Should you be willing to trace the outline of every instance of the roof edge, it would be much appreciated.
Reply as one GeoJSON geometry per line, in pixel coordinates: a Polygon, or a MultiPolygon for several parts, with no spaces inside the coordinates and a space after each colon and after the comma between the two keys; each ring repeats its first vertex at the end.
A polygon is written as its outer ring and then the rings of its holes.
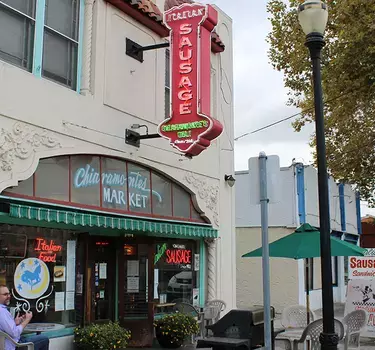
{"type": "MultiPolygon", "coordinates": [[[[164,38],[169,36],[169,29],[164,25],[163,20],[163,14],[159,9],[156,4],[151,1],[147,0],[105,0],[105,1],[118,9],[136,20],[157,34],[161,37],[164,38]]],[[[220,53],[225,50],[225,46],[219,36],[216,32],[211,32],[211,51],[216,54],[216,53],[220,53]]]]}

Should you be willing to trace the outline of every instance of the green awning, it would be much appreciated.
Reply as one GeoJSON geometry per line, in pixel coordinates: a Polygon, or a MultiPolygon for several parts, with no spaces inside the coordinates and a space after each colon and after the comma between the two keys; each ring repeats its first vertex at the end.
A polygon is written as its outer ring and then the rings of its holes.
{"type": "Polygon", "coordinates": [[[62,210],[55,208],[47,208],[10,203],[10,207],[9,216],[16,218],[33,220],[50,223],[53,222],[80,227],[86,227],[109,229],[143,233],[147,235],[158,236],[163,236],[195,238],[217,238],[217,230],[207,226],[183,224],[171,222],[163,222],[148,220],[144,220],[132,218],[103,215],[96,213],[94,214],[85,212],[62,210]]]}

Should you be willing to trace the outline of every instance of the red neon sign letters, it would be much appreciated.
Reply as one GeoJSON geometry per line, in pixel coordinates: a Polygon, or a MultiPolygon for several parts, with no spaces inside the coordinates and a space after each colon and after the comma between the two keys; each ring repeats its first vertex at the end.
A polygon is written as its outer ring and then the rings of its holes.
{"type": "Polygon", "coordinates": [[[185,3],[180,6],[172,8],[164,13],[164,22],[170,30],[171,70],[171,116],[159,125],[158,132],[161,136],[169,140],[171,145],[188,156],[196,156],[208,147],[212,141],[222,133],[223,127],[221,123],[210,115],[210,102],[211,68],[210,64],[211,46],[211,33],[217,23],[218,13],[211,5],[191,4],[185,3]]]}
{"type": "Polygon", "coordinates": [[[169,264],[191,264],[191,250],[181,249],[172,250],[167,248],[166,253],[166,263],[169,264]]]}
{"type": "Polygon", "coordinates": [[[62,251],[62,246],[60,245],[56,245],[52,239],[48,241],[42,238],[36,238],[36,242],[37,242],[36,246],[33,251],[39,252],[39,254],[38,259],[39,259],[45,262],[56,262],[56,253],[62,251]]]}

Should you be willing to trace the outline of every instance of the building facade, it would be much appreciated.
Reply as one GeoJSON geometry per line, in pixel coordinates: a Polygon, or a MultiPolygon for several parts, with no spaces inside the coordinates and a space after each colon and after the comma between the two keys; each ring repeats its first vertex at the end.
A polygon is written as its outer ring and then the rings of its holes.
{"type": "MultiPolygon", "coordinates": [[[[269,204],[269,241],[271,242],[290,234],[303,223],[308,223],[313,226],[319,228],[317,171],[314,167],[296,163],[291,166],[274,170],[270,176],[277,192],[277,200],[269,204]]],[[[261,246],[260,211],[260,206],[252,201],[251,197],[256,195],[256,186],[251,179],[252,171],[236,171],[236,203],[237,267],[237,299],[238,307],[263,303],[261,258],[241,258],[242,255],[261,246]]],[[[306,305],[305,264],[309,264],[310,306],[312,310],[321,308],[321,285],[320,258],[296,260],[290,259],[271,258],[270,262],[271,270],[271,305],[275,306],[277,311],[281,312],[284,307],[297,304],[306,305]]],[[[330,176],[329,181],[331,228],[333,235],[356,245],[360,234],[360,206],[358,193],[354,192],[350,185],[336,183],[330,176]]],[[[335,302],[344,302],[346,293],[347,267],[347,259],[343,257],[332,258],[332,269],[334,298],[335,302]]]]}
{"type": "Polygon", "coordinates": [[[94,322],[118,321],[133,332],[131,346],[148,346],[152,344],[154,318],[163,312],[163,303],[184,300],[198,306],[212,299],[223,299],[229,309],[236,306],[236,268],[227,261],[235,261],[234,206],[234,190],[224,180],[225,175],[234,173],[233,148],[233,68],[231,19],[218,8],[219,22],[212,37],[211,70],[211,114],[224,125],[224,133],[203,153],[191,159],[180,154],[161,138],[142,140],[139,148],[125,143],[125,130],[136,127],[140,133],[156,133],[157,127],[169,114],[170,74],[168,48],[143,51],[143,60],[137,60],[126,53],[128,39],[142,46],[168,42],[168,31],[162,21],[163,1],[139,0],[82,0],[63,2],[59,0],[18,1],[0,0],[0,125],[0,283],[8,285],[12,291],[12,311],[32,310],[34,324],[44,325],[54,350],[73,348],[73,327],[94,322]]]}
{"type": "Polygon", "coordinates": [[[370,215],[367,215],[361,219],[362,234],[360,238],[360,246],[364,248],[374,248],[375,246],[375,225],[374,216],[370,215]]]}

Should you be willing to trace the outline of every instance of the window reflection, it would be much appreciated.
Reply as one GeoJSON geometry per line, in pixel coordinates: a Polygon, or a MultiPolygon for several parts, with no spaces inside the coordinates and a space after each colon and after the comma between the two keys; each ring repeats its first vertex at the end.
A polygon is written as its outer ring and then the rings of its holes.
{"type": "Polygon", "coordinates": [[[176,302],[181,301],[189,303],[193,303],[193,289],[197,287],[197,273],[194,269],[194,244],[190,242],[186,242],[182,241],[177,243],[160,243],[156,245],[155,266],[155,270],[154,274],[157,292],[155,298],[159,299],[163,302],[176,302]]]}
{"type": "Polygon", "coordinates": [[[171,181],[168,180],[152,172],[152,174],[153,210],[154,214],[165,216],[172,216],[172,207],[171,186],[171,181]]]}
{"type": "Polygon", "coordinates": [[[138,212],[151,213],[151,202],[150,193],[151,189],[150,184],[150,170],[147,169],[134,164],[128,163],[128,189],[129,193],[128,197],[129,203],[129,208],[131,211],[138,212]]]}
{"type": "Polygon", "coordinates": [[[100,205],[100,172],[99,157],[86,156],[71,157],[71,169],[72,173],[71,176],[72,180],[71,187],[71,201],[76,203],[87,204],[98,206],[100,205]]]}

